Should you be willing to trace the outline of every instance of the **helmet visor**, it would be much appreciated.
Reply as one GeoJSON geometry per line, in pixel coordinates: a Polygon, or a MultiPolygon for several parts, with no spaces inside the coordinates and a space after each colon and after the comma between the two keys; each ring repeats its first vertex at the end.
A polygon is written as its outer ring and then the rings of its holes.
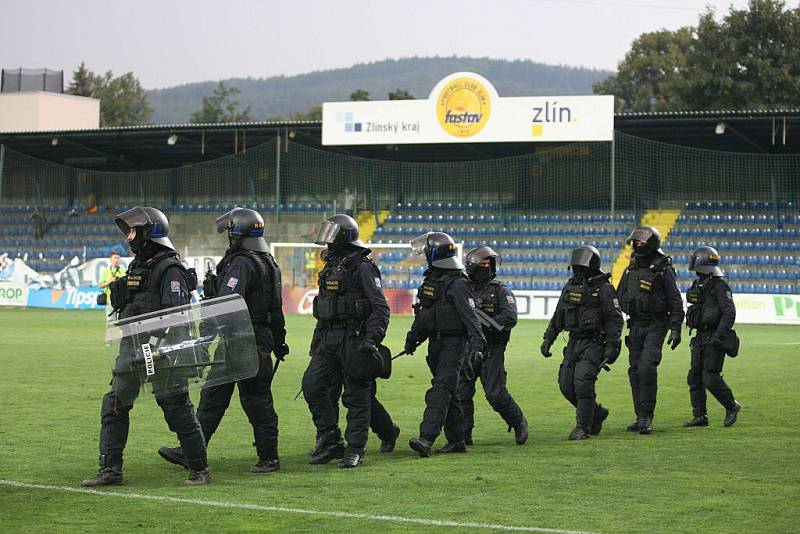
{"type": "Polygon", "coordinates": [[[501,265],[501,257],[489,247],[483,246],[484,247],[479,247],[472,250],[467,254],[466,259],[467,268],[480,266],[483,261],[488,259],[494,261],[495,269],[501,265]]]}
{"type": "Polygon", "coordinates": [[[127,234],[132,227],[146,226],[152,224],[152,221],[146,211],[142,207],[138,206],[117,215],[115,219],[117,225],[123,234],[127,234]]]}
{"type": "Polygon", "coordinates": [[[314,241],[317,245],[326,245],[335,243],[336,238],[341,229],[340,225],[331,221],[325,221],[321,223],[314,241]]]}
{"type": "Polygon", "coordinates": [[[233,213],[239,208],[233,208],[233,209],[217,218],[215,221],[216,229],[218,233],[225,232],[229,227],[232,219],[233,213]]]}
{"type": "Polygon", "coordinates": [[[583,266],[589,268],[596,268],[591,264],[594,256],[594,253],[590,250],[586,248],[580,248],[573,251],[571,255],[570,262],[570,266],[583,266]]]}
{"type": "Polygon", "coordinates": [[[628,238],[626,242],[627,244],[631,244],[635,241],[640,241],[644,243],[647,243],[649,239],[653,236],[653,232],[651,230],[644,228],[635,228],[631,233],[628,238]]]}
{"type": "Polygon", "coordinates": [[[411,240],[410,243],[413,254],[417,255],[421,255],[425,254],[425,250],[428,246],[428,239],[429,233],[425,233],[411,240]]]}

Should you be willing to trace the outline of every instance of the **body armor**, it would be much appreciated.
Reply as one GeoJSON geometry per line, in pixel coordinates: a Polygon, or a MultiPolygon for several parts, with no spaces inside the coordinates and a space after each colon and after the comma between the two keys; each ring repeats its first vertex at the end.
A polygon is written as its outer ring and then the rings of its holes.
{"type": "MultiPolygon", "coordinates": [[[[258,278],[250,282],[249,286],[245,290],[244,299],[249,311],[251,319],[254,324],[268,325],[271,321],[271,310],[282,308],[282,298],[281,293],[282,287],[280,269],[271,254],[263,252],[258,252],[247,249],[240,249],[228,258],[224,258],[217,267],[217,273],[216,278],[217,284],[226,282],[226,272],[235,257],[242,256],[249,258],[255,263],[258,273],[258,278]]],[[[220,288],[216,287],[216,295],[220,288]]]]}
{"type": "Polygon", "coordinates": [[[429,273],[418,290],[417,297],[419,301],[414,307],[418,322],[427,334],[465,335],[465,329],[454,305],[447,297],[447,292],[451,283],[459,277],[467,278],[461,271],[443,271],[429,273]]]}
{"type": "Polygon", "coordinates": [[[610,279],[610,274],[602,274],[587,279],[571,278],[566,285],[561,297],[563,310],[563,317],[559,319],[563,322],[563,329],[578,337],[585,338],[600,336],[603,332],[602,299],[600,287],[610,279]]]}
{"type": "Polygon", "coordinates": [[[326,260],[325,266],[319,274],[319,292],[313,302],[313,316],[320,322],[333,324],[338,323],[357,324],[369,317],[370,309],[369,301],[364,294],[355,276],[357,268],[361,262],[373,262],[366,255],[365,250],[343,257],[334,257],[326,260]]]}
{"type": "Polygon", "coordinates": [[[625,294],[620,295],[620,305],[623,311],[633,319],[647,319],[651,318],[666,319],[667,309],[663,285],[663,273],[670,265],[670,259],[666,255],[655,259],[651,265],[639,265],[634,262],[627,270],[627,282],[625,294]]]}
{"type": "Polygon", "coordinates": [[[196,280],[183,265],[177,257],[177,253],[171,250],[167,250],[158,253],[151,258],[143,262],[135,260],[131,263],[126,276],[117,280],[112,288],[112,304],[115,308],[120,310],[119,318],[122,319],[155,311],[163,308],[162,302],[161,287],[162,278],[167,269],[177,265],[185,278],[186,284],[189,291],[196,289],[196,280]]]}
{"type": "MultiPolygon", "coordinates": [[[[491,317],[498,313],[500,305],[500,288],[503,285],[499,282],[492,280],[484,288],[475,290],[476,294],[476,307],[491,317]]],[[[492,328],[483,327],[483,332],[488,341],[493,342],[500,342],[507,343],[510,337],[510,329],[505,329],[501,332],[497,332],[492,328]]]]}
{"type": "Polygon", "coordinates": [[[716,329],[721,318],[721,313],[715,301],[710,295],[719,278],[712,276],[702,279],[694,280],[692,287],[687,291],[687,299],[689,306],[686,316],[687,320],[687,326],[691,329],[695,329],[703,331],[716,329]]]}

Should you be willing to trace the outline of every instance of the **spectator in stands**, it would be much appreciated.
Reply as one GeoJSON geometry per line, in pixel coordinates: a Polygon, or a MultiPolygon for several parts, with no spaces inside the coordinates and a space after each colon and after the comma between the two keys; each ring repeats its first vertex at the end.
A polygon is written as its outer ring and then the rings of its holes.
{"type": "Polygon", "coordinates": [[[37,207],[35,207],[33,213],[31,214],[31,218],[33,221],[34,231],[34,235],[35,239],[39,240],[43,238],[44,234],[44,216],[41,210],[37,207]]]}
{"type": "Polygon", "coordinates": [[[126,269],[120,265],[120,253],[117,251],[113,251],[109,258],[109,265],[104,267],[101,272],[99,287],[105,291],[106,297],[106,315],[110,316],[112,310],[111,299],[110,284],[116,279],[124,277],[126,273],[126,269]]]}
{"type": "Polygon", "coordinates": [[[346,187],[344,191],[343,198],[344,209],[346,214],[351,217],[354,217],[356,198],[355,194],[352,193],[350,189],[346,187]]]}

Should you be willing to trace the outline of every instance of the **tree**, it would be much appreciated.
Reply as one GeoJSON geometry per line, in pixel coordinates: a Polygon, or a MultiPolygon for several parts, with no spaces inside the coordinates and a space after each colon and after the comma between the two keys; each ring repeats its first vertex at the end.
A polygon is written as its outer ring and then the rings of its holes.
{"type": "Polygon", "coordinates": [[[86,68],[84,62],[81,63],[77,71],[73,71],[73,76],[66,93],[79,96],[90,97],[93,95],[93,83],[94,77],[93,73],[86,68]]]}
{"type": "Polygon", "coordinates": [[[95,98],[100,100],[100,125],[104,127],[133,125],[147,123],[152,113],[145,91],[136,77],[130,72],[115,78],[112,71],[108,71],[102,76],[94,74],[91,70],[87,69],[83,61],[75,72],[67,90],[69,94],[95,98]]]}
{"type": "Polygon", "coordinates": [[[299,120],[318,121],[322,120],[322,106],[315,106],[304,112],[298,112],[294,114],[290,117],[290,120],[299,120]]]}
{"type": "Polygon", "coordinates": [[[677,89],[685,74],[687,57],[691,50],[694,39],[691,28],[682,28],[673,32],[665,30],[643,34],[633,42],[632,47],[618,67],[618,73],[594,85],[593,92],[600,94],[611,94],[615,96],[618,111],[661,111],[679,109],[684,105],[677,97],[677,89]]]}
{"type": "Polygon", "coordinates": [[[355,92],[351,93],[350,98],[351,101],[370,101],[369,92],[365,91],[361,89],[357,89],[355,92]]]}
{"type": "Polygon", "coordinates": [[[784,2],[776,0],[751,0],[748,10],[731,9],[721,22],[715,21],[713,11],[708,10],[700,17],[694,50],[688,59],[685,84],[681,87],[681,96],[688,109],[766,109],[784,107],[797,107],[800,102],[800,8],[785,10],[784,2]]]}
{"type": "Polygon", "coordinates": [[[92,75],[92,97],[100,99],[100,122],[103,127],[143,124],[148,123],[152,110],[147,99],[146,93],[137,78],[130,72],[115,78],[110,70],[102,76],[92,75]]]}
{"type": "Polygon", "coordinates": [[[623,61],[619,64],[617,74],[593,86],[594,93],[614,94],[618,99],[618,108],[627,111],[758,109],[800,106],[800,19],[800,8],[786,10],[782,0],[751,0],[747,9],[738,10],[732,7],[718,23],[711,8],[700,16],[697,28],[683,28],[675,32],[663,31],[644,34],[637,39],[623,61]]]}
{"type": "Polygon", "coordinates": [[[224,82],[220,81],[212,96],[206,96],[202,98],[202,109],[191,114],[190,122],[195,123],[215,123],[248,122],[252,121],[250,106],[240,111],[238,101],[231,98],[240,93],[239,88],[226,86],[224,82]]]}
{"type": "Polygon", "coordinates": [[[388,94],[388,100],[415,100],[416,98],[411,94],[408,91],[397,88],[395,91],[390,91],[388,94]]]}

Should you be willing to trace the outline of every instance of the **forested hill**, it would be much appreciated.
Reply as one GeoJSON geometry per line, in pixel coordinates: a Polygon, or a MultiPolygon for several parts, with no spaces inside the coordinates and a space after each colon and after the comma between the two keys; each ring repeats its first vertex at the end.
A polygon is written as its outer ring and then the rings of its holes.
{"type": "MultiPolygon", "coordinates": [[[[481,58],[435,57],[388,60],[356,65],[347,68],[319,71],[299,75],[264,78],[236,78],[224,80],[226,85],[238,88],[242,92],[235,98],[241,103],[240,108],[251,106],[253,120],[264,120],[269,117],[286,116],[307,110],[324,102],[349,100],[350,94],[359,89],[369,92],[371,100],[386,100],[389,91],[404,89],[418,98],[426,98],[436,83],[445,76],[454,72],[467,71],[479,73],[491,81],[501,96],[521,96],[591,94],[593,84],[608,77],[612,72],[600,70],[549,65],[527,61],[512,61],[481,58]]],[[[149,91],[148,98],[154,110],[151,121],[155,123],[184,123],[189,121],[191,113],[200,109],[203,97],[211,95],[218,82],[208,81],[149,91]]]]}

